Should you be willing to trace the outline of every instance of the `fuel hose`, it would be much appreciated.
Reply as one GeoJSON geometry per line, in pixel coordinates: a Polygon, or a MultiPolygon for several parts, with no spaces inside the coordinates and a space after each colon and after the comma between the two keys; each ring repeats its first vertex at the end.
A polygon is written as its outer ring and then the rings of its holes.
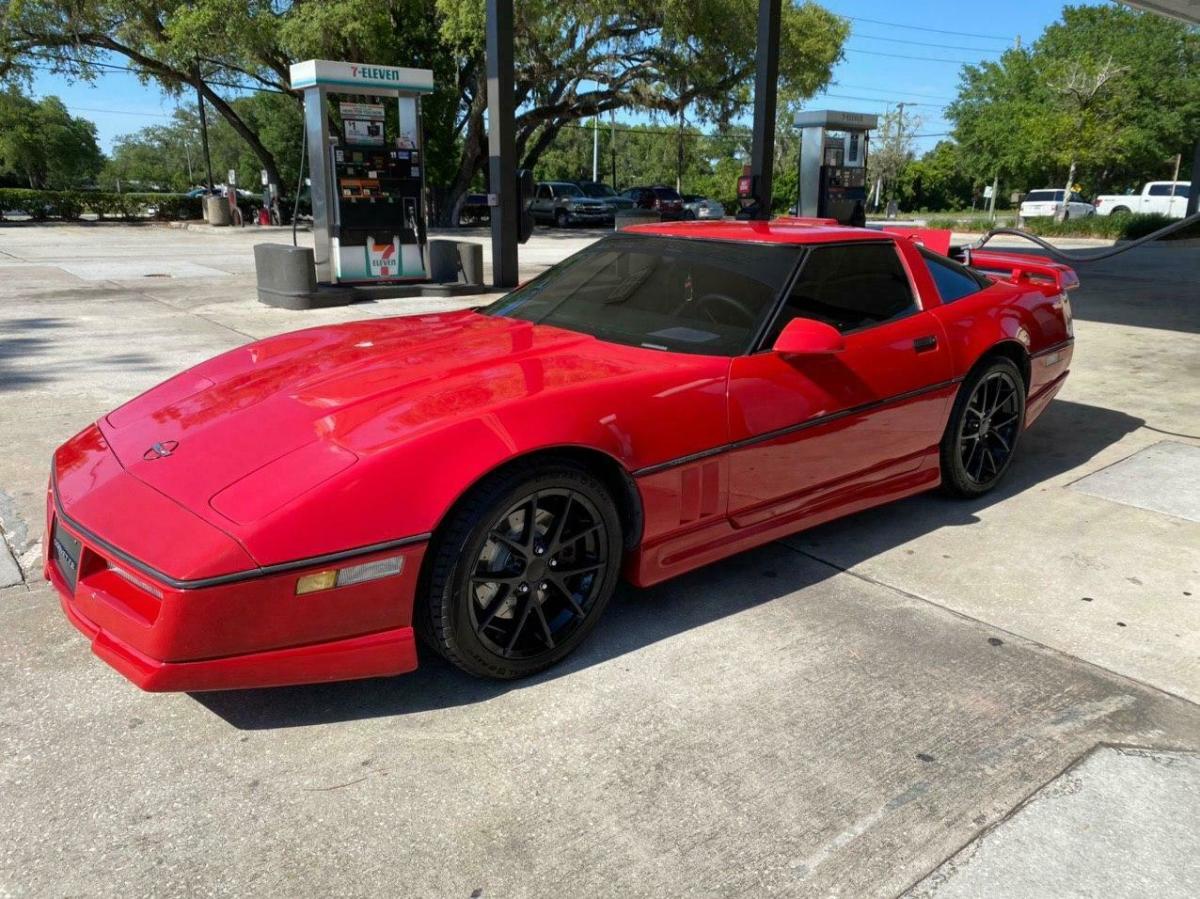
{"type": "Polygon", "coordinates": [[[961,247],[964,256],[969,259],[971,251],[980,249],[994,237],[1004,235],[1019,237],[1030,241],[1045,250],[1049,256],[1059,261],[1074,264],[1094,262],[1110,258],[1150,242],[1160,239],[1195,224],[1200,224],[1200,213],[1195,213],[1182,219],[1128,243],[1096,253],[1080,254],[1066,253],[1039,237],[1022,230],[1014,228],[993,228],[974,243],[961,247]]]}

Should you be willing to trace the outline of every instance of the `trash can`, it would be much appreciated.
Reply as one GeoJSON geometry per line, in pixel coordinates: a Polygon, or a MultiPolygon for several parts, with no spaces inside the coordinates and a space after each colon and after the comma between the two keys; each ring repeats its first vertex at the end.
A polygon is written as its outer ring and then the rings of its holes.
{"type": "Polygon", "coordinates": [[[206,219],[211,226],[231,226],[231,214],[228,201],[225,197],[217,196],[206,196],[204,200],[206,212],[206,219]]]}
{"type": "Polygon", "coordinates": [[[483,285],[483,248],[481,244],[468,241],[456,241],[445,239],[435,239],[428,242],[430,277],[433,282],[441,284],[458,283],[473,285],[483,285]]]}

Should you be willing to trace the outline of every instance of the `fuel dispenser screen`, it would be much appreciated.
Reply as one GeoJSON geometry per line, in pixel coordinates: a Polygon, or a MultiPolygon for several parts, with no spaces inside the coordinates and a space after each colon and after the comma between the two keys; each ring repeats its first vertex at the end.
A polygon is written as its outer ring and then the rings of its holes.
{"type": "Polygon", "coordinates": [[[375,281],[426,277],[422,251],[426,238],[421,202],[421,153],[410,136],[388,138],[382,105],[342,103],[344,143],[333,146],[333,172],[339,208],[334,233],[338,278],[342,281],[375,281]]]}

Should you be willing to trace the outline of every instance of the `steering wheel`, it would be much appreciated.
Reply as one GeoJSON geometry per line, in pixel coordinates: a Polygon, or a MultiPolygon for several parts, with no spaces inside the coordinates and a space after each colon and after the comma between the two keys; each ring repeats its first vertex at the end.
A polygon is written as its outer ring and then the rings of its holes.
{"type": "Polygon", "coordinates": [[[711,292],[701,296],[696,302],[696,309],[714,324],[729,324],[728,320],[720,317],[716,313],[717,309],[724,309],[731,310],[749,326],[754,324],[756,317],[755,313],[741,301],[724,293],[711,292]]]}

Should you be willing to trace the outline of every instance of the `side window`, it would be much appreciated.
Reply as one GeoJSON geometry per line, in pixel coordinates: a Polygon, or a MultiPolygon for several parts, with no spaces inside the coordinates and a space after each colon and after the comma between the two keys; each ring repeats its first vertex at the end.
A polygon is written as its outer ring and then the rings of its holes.
{"type": "Polygon", "coordinates": [[[942,302],[946,304],[973,294],[986,287],[987,283],[973,274],[966,268],[951,260],[936,255],[923,249],[921,254],[925,261],[936,286],[942,302]]]}
{"type": "Polygon", "coordinates": [[[550,188],[544,184],[538,187],[536,197],[538,199],[548,199],[551,197],[550,188]]]}
{"type": "Polygon", "coordinates": [[[1170,185],[1164,184],[1155,184],[1150,186],[1149,191],[1149,196],[1170,196],[1171,192],[1170,185]]]}
{"type": "Polygon", "coordinates": [[[881,242],[854,245],[818,246],[812,249],[788,298],[767,336],[766,345],[771,345],[789,321],[798,316],[828,323],[844,333],[890,321],[916,311],[917,307],[909,281],[894,244],[881,242]]]}

